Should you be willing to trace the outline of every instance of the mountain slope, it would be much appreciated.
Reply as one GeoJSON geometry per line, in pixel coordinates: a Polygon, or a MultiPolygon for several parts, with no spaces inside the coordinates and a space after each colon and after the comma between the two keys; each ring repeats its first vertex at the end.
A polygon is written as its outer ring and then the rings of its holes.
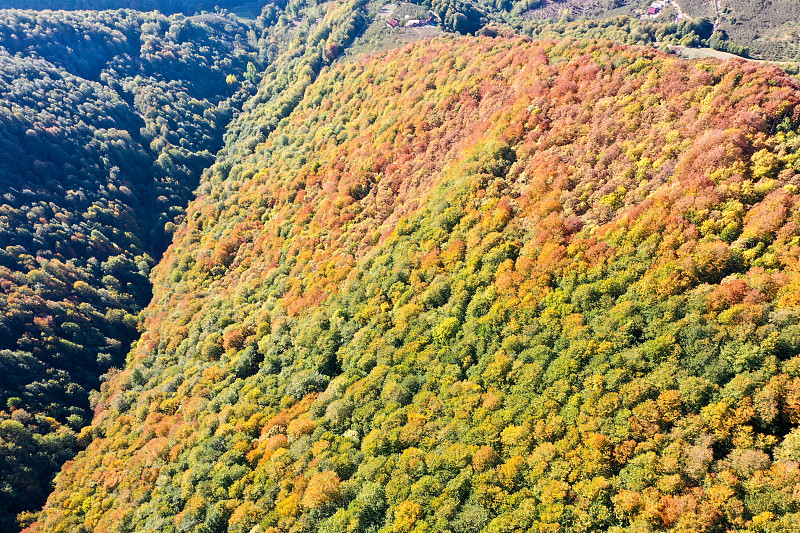
{"type": "Polygon", "coordinates": [[[112,365],[121,365],[137,332],[137,315],[150,299],[149,270],[163,251],[204,169],[222,143],[222,134],[234,111],[256,86],[251,82],[228,84],[227,75],[244,77],[270,59],[251,42],[239,42],[240,34],[260,28],[230,20],[175,17],[126,11],[95,13],[40,13],[12,10],[0,15],[0,149],[4,155],[0,163],[0,365],[4,378],[0,387],[0,531],[12,531],[15,514],[43,505],[55,472],[88,440],[78,435],[91,418],[89,395],[112,365]]]}
{"type": "Polygon", "coordinates": [[[747,46],[753,57],[768,59],[800,61],[800,47],[797,40],[800,6],[798,0],[751,1],[729,0],[717,2],[706,2],[695,0],[687,0],[679,3],[690,16],[697,17],[704,16],[714,21],[718,35],[724,36],[734,42],[747,46]]]}
{"type": "Polygon", "coordinates": [[[778,71],[737,62],[686,62],[645,50],[589,41],[535,42],[482,38],[438,40],[333,68],[305,87],[297,106],[277,121],[257,105],[235,123],[223,158],[204,180],[154,278],[154,299],[145,312],[144,332],[123,370],[103,385],[92,428],[95,441],[63,470],[34,531],[465,531],[784,530],[798,520],[800,368],[798,156],[799,88],[778,71]]]}
{"type": "MultiPolygon", "coordinates": [[[[496,31],[497,25],[530,35],[549,38],[553,35],[593,34],[607,27],[610,18],[617,18],[617,26],[625,26],[624,35],[613,36],[629,44],[678,44],[693,47],[701,46],[763,60],[792,62],[789,66],[796,72],[800,51],[797,44],[799,0],[749,1],[732,0],[712,2],[708,0],[682,0],[678,2],[662,2],[652,15],[647,12],[658,3],[642,0],[502,0],[429,0],[401,3],[403,7],[417,6],[425,13],[435,13],[436,25],[449,32],[474,34],[488,25],[490,32],[496,31]]],[[[219,12],[227,10],[250,17],[275,5],[277,12],[285,9],[287,1],[272,3],[263,0],[140,0],[124,2],[117,0],[0,0],[0,8],[95,10],[128,8],[143,11],[157,10],[166,13],[184,13],[189,15],[209,11],[219,12]]],[[[402,20],[397,34],[385,40],[389,42],[407,42],[419,35],[419,27],[405,33],[402,20]]],[[[377,14],[382,8],[392,12],[399,4],[381,1],[373,1],[370,13],[377,14]]],[[[381,47],[382,35],[375,39],[375,32],[369,32],[366,47],[381,47]]],[[[315,8],[325,3],[307,2],[292,2],[302,8],[315,8]]],[[[383,28],[383,20],[378,20],[375,30],[383,28]]]]}
{"type": "Polygon", "coordinates": [[[136,334],[137,314],[150,298],[149,269],[165,248],[204,169],[213,161],[224,135],[235,136],[239,130],[227,130],[228,122],[251,95],[276,122],[243,132],[227,149],[245,153],[300,101],[298,96],[355,36],[364,17],[362,2],[313,6],[301,1],[267,6],[257,21],[244,21],[223,12],[190,17],[124,10],[101,12],[65,12],[3,11],[0,20],[0,54],[6,62],[0,84],[0,143],[9,157],[0,162],[0,176],[5,192],[0,204],[0,310],[0,366],[6,374],[0,392],[0,530],[10,531],[30,523],[34,511],[43,504],[56,470],[92,439],[86,427],[99,385],[112,366],[120,366],[136,334]],[[262,73],[267,80],[257,90],[262,73]]]}

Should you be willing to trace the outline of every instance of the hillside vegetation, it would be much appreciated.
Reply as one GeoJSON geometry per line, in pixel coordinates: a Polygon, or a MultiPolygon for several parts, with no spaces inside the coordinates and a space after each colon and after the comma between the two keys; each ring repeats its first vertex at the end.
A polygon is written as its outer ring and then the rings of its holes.
{"type": "MultiPolygon", "coordinates": [[[[144,312],[143,332],[123,369],[103,384],[91,428],[92,444],[64,467],[43,512],[29,531],[275,532],[280,531],[786,531],[800,520],[800,271],[799,87],[779,71],[740,62],[683,61],[648,50],[601,42],[444,38],[330,68],[314,81],[317,55],[296,59],[310,71],[272,93],[267,82],[230,129],[226,147],[202,183],[154,276],[153,300],[144,312]]],[[[267,76],[288,80],[279,68],[267,76]]]]}
{"type": "Polygon", "coordinates": [[[88,439],[78,433],[91,419],[89,394],[112,365],[121,366],[137,333],[137,314],[150,300],[149,271],[165,248],[202,173],[222,144],[224,129],[243,100],[256,91],[257,71],[277,54],[255,36],[258,27],[219,18],[188,18],[122,11],[95,13],[61,13],[8,10],[0,15],[0,124],[0,296],[0,480],[0,531],[12,531],[15,514],[42,506],[55,473],[88,439]],[[242,78],[242,82],[228,83],[229,76],[242,78]]]}
{"type": "MultiPolygon", "coordinates": [[[[792,62],[791,68],[796,71],[800,55],[800,0],[749,1],[733,0],[683,0],[665,5],[655,16],[647,16],[648,8],[654,3],[648,0],[419,0],[394,3],[382,0],[371,0],[368,4],[369,22],[377,23],[357,49],[384,49],[419,38],[419,28],[409,32],[402,30],[376,35],[383,28],[385,17],[374,17],[386,6],[406,5],[435,13],[435,26],[445,31],[472,35],[489,26],[490,30],[496,26],[539,37],[568,36],[582,38],[589,34],[600,34],[630,44],[676,44],[694,47],[708,47],[746,57],[773,61],[792,62]],[[609,30],[609,19],[617,19],[612,24],[618,28],[609,30]],[[680,6],[682,20],[678,20],[676,5],[680,6]]],[[[251,18],[262,9],[281,11],[293,4],[296,15],[327,3],[254,0],[136,0],[132,2],[119,0],[0,0],[0,8],[49,9],[114,9],[127,8],[145,11],[157,10],[164,13],[197,14],[203,12],[221,13],[228,10],[251,18]]]]}
{"type": "Polygon", "coordinates": [[[8,157],[0,161],[0,181],[3,185],[0,203],[0,334],[0,368],[6,373],[0,389],[0,531],[12,531],[31,522],[33,514],[43,504],[55,472],[93,437],[87,427],[101,381],[112,366],[122,366],[132,340],[137,337],[138,314],[150,298],[149,270],[166,247],[203,172],[213,162],[226,134],[232,140],[225,153],[247,154],[298,104],[304,89],[352,42],[366,14],[361,2],[316,5],[301,1],[266,6],[257,21],[245,21],[222,12],[189,17],[123,10],[99,12],[2,11],[0,18],[0,58],[5,66],[0,79],[0,143],[8,157]],[[244,108],[244,113],[271,117],[245,129],[228,127],[230,119],[244,108]]]}

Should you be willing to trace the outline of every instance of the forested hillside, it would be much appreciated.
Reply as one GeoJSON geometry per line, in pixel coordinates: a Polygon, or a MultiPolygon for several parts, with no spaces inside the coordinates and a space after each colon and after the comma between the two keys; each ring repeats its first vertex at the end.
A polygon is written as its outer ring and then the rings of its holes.
{"type": "Polygon", "coordinates": [[[15,513],[43,505],[53,475],[88,439],[77,434],[92,419],[88,395],[111,365],[121,366],[136,334],[137,314],[150,299],[149,270],[162,253],[201,175],[222,143],[222,135],[234,111],[255,87],[257,66],[266,65],[273,54],[259,47],[254,28],[231,20],[174,18],[126,11],[95,13],[38,13],[30,11],[3,11],[0,17],[0,178],[0,367],[3,376],[0,394],[0,531],[11,531],[15,513]],[[239,76],[245,83],[227,83],[227,76],[239,76]],[[250,31],[252,39],[240,39],[250,31]]]}
{"type": "Polygon", "coordinates": [[[23,526],[43,503],[55,471],[92,439],[87,429],[95,399],[89,397],[111,367],[121,366],[137,331],[137,315],[150,298],[149,270],[166,247],[204,170],[211,165],[226,133],[243,141],[227,148],[244,152],[270,131],[266,123],[249,132],[227,131],[228,122],[254,94],[247,112],[270,113],[275,122],[294,108],[307,84],[350,43],[366,13],[358,1],[336,7],[299,2],[267,6],[256,22],[221,13],[187,17],[129,11],[69,12],[2,11],[0,18],[0,141],[6,157],[0,163],[3,199],[0,204],[0,334],[0,367],[5,373],[0,394],[0,531],[13,531],[17,513],[23,526]],[[268,79],[257,91],[262,75],[268,79]]]}
{"type": "Polygon", "coordinates": [[[296,58],[308,74],[292,82],[280,68],[231,127],[226,148],[208,173],[154,276],[153,300],[144,312],[143,332],[122,371],[103,384],[91,429],[92,443],[62,470],[46,508],[29,531],[358,531],[786,531],[800,520],[800,271],[799,87],[779,71],[741,62],[685,62],[648,49],[619,47],[608,42],[446,38],[339,65],[314,80],[320,54],[296,58]]]}
{"type": "MultiPolygon", "coordinates": [[[[497,26],[530,35],[567,35],[581,37],[588,33],[607,33],[609,19],[617,19],[613,24],[618,27],[626,27],[624,42],[632,44],[679,44],[694,47],[702,46],[757,59],[800,62],[800,0],[751,1],[747,0],[679,0],[674,2],[643,0],[419,0],[395,3],[373,0],[367,3],[370,21],[384,19],[374,17],[384,6],[414,5],[435,15],[433,23],[445,31],[468,34],[497,26]],[[648,14],[654,5],[659,5],[655,14],[648,14]]],[[[248,0],[137,0],[133,1],[111,0],[0,0],[0,8],[53,9],[112,9],[129,8],[144,11],[156,10],[166,13],[234,12],[253,17],[262,9],[284,10],[288,1],[248,0]]],[[[315,1],[293,2],[294,14],[302,15],[306,8],[315,8],[319,4],[315,1]]],[[[372,34],[370,45],[376,45],[372,34]]]]}

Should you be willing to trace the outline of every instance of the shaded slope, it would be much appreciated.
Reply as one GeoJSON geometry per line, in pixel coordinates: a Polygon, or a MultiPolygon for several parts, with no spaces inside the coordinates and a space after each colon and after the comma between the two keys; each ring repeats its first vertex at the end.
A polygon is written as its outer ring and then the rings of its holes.
{"type": "Polygon", "coordinates": [[[777,72],[741,63],[685,62],[646,51],[585,42],[531,44],[523,41],[444,39],[333,69],[308,87],[295,110],[275,125],[254,110],[235,131],[257,131],[263,120],[267,137],[250,154],[233,152],[215,165],[155,274],[154,300],[145,312],[145,333],[129,356],[128,367],[104,386],[93,425],[94,443],[65,468],[34,531],[252,531],[481,530],[595,531],[600,530],[782,530],[797,521],[799,361],[797,156],[798,88],[777,72]]]}
{"type": "Polygon", "coordinates": [[[165,248],[199,178],[221,144],[225,126],[254,84],[226,84],[226,76],[245,76],[249,62],[262,65],[256,43],[238,42],[252,27],[232,21],[201,21],[128,11],[96,13],[42,13],[3,10],[0,23],[0,152],[0,294],[0,421],[0,531],[14,530],[14,514],[43,505],[55,472],[89,439],[78,434],[91,418],[89,394],[112,365],[121,365],[137,333],[137,315],[150,299],[149,269],[165,248]]]}
{"type": "Polygon", "coordinates": [[[8,531],[10,518],[5,513],[28,509],[31,501],[43,502],[49,490],[48,483],[62,463],[77,451],[76,432],[90,420],[88,393],[115,358],[119,362],[135,335],[136,316],[149,299],[148,274],[153,262],[141,240],[149,231],[147,220],[139,216],[149,186],[147,150],[129,135],[143,125],[140,118],[113,91],[70,75],[41,60],[25,60],[0,50],[0,59],[4,66],[0,81],[0,142],[4,155],[0,164],[0,243],[0,311],[0,367],[3,377],[0,396],[2,426],[0,464],[2,503],[0,526],[8,531]]]}

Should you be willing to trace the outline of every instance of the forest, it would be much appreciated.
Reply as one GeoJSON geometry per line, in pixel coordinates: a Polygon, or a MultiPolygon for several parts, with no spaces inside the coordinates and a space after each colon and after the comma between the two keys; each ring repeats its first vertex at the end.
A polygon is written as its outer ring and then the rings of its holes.
{"type": "MultiPolygon", "coordinates": [[[[753,1],[729,0],[723,3],[706,0],[680,0],[683,20],[676,18],[678,13],[670,3],[655,17],[646,16],[653,1],[644,0],[412,0],[411,3],[434,12],[437,25],[447,32],[474,34],[488,28],[490,33],[495,32],[498,26],[513,33],[521,33],[538,37],[553,33],[580,37],[607,32],[610,18],[615,20],[614,40],[620,37],[618,29],[623,26],[628,34],[622,42],[639,44],[700,46],[762,60],[799,62],[800,58],[800,5],[797,0],[753,1]]],[[[0,8],[88,10],[131,9],[142,11],[156,10],[166,14],[181,13],[187,15],[236,13],[251,16],[255,13],[280,12],[292,4],[285,13],[292,16],[317,7],[318,0],[295,2],[263,0],[116,0],[0,0],[0,8]]],[[[366,2],[368,19],[374,20],[379,9],[390,2],[371,0],[366,2]]]]}
{"type": "Polygon", "coordinates": [[[5,155],[0,162],[0,286],[0,367],[5,373],[0,392],[0,496],[0,530],[11,531],[17,514],[42,506],[56,470],[89,441],[84,429],[91,420],[92,393],[111,367],[121,367],[132,342],[138,335],[138,314],[151,298],[149,271],[166,247],[205,168],[212,164],[231,118],[256,91],[261,74],[291,41],[309,33],[309,20],[293,26],[273,8],[257,21],[243,21],[227,16],[206,15],[193,17],[129,11],[81,12],[4,11],[0,21],[0,125],[0,144],[5,155]]]}
{"type": "MultiPolygon", "coordinates": [[[[55,491],[30,531],[569,531],[783,531],[798,519],[798,402],[800,326],[798,312],[798,85],[779,71],[742,63],[690,62],[605,42],[449,38],[341,65],[309,84],[299,104],[262,140],[215,162],[154,274],[153,300],[144,312],[143,333],[121,371],[103,385],[91,429],[93,440],[58,476],[55,491]]],[[[244,132],[264,118],[251,112],[235,119],[234,129],[244,132]]]]}
{"type": "MultiPolygon", "coordinates": [[[[786,59],[792,47],[759,48],[759,37],[717,32],[703,6],[686,6],[693,19],[680,23],[636,18],[629,2],[600,2],[582,16],[565,0],[558,20],[532,15],[547,7],[536,2],[437,1],[420,5],[448,35],[380,53],[393,38],[375,0],[318,3],[306,0],[264,4],[257,19],[236,15],[239,2],[142,1],[137,12],[106,0],[42,0],[35,7],[72,11],[2,10],[0,18],[0,274],[0,531],[264,531],[615,531],[785,531],[800,519],[800,282],[796,259],[800,256],[800,84],[777,67],[741,61],[686,61],[662,52],[670,45],[699,46],[786,59]],[[377,26],[383,45],[364,40],[377,26]]],[[[740,18],[774,28],[781,16],[757,10],[740,18]]],[[[729,5],[723,22],[745,10],[729,5]]]]}

